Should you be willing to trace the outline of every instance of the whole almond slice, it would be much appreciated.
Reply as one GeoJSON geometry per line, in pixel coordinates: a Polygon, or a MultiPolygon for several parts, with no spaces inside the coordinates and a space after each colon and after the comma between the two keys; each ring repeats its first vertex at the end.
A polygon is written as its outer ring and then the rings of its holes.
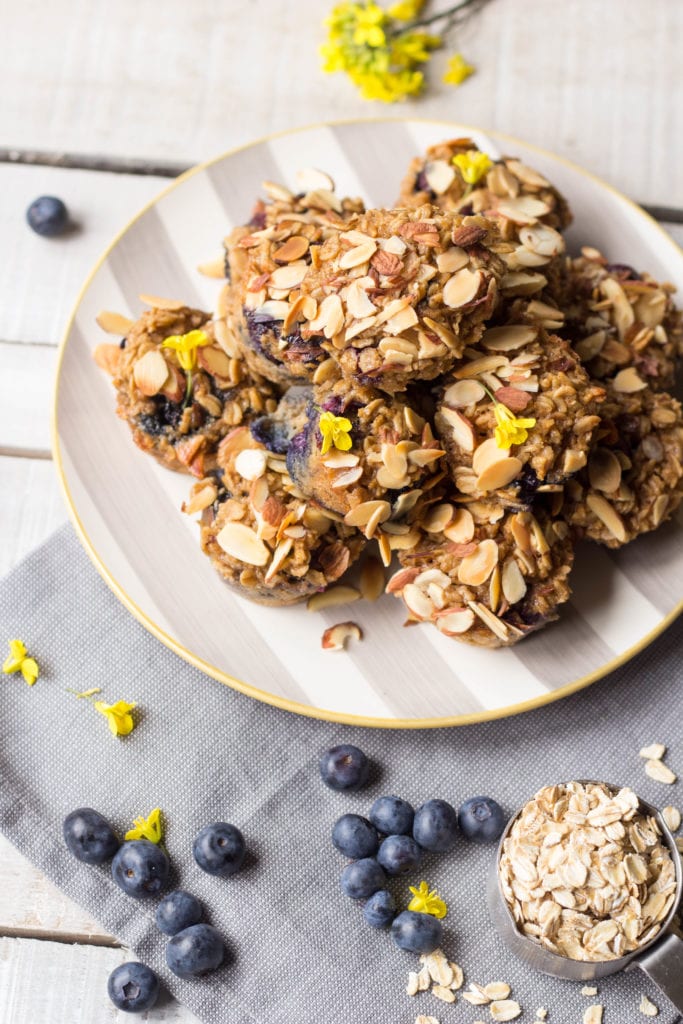
{"type": "Polygon", "coordinates": [[[372,239],[352,248],[343,253],[339,260],[339,265],[340,269],[352,269],[365,263],[370,261],[377,249],[377,243],[372,239]]]}
{"type": "Polygon", "coordinates": [[[423,518],[420,524],[425,531],[429,533],[438,533],[443,532],[451,521],[455,510],[453,505],[447,502],[432,506],[423,518]]]}
{"type": "Polygon", "coordinates": [[[309,246],[308,239],[300,235],[292,235],[279,247],[273,251],[272,257],[275,262],[289,263],[295,261],[300,260],[308,250],[309,246]]]}
{"type": "Polygon", "coordinates": [[[175,311],[185,308],[185,303],[179,300],[175,300],[147,294],[140,294],[139,299],[145,304],[157,309],[163,309],[171,311],[175,311]]]}
{"type": "Polygon", "coordinates": [[[444,536],[453,543],[467,543],[471,541],[474,536],[475,528],[473,516],[468,509],[457,509],[454,513],[452,520],[444,529],[444,536]]]}
{"type": "Polygon", "coordinates": [[[592,451],[588,463],[588,475],[590,484],[594,489],[609,494],[616,492],[621,482],[622,474],[622,467],[615,453],[608,449],[599,447],[592,451]]]}
{"type": "Polygon", "coordinates": [[[199,264],[196,270],[204,276],[214,279],[224,279],[226,276],[226,268],[225,255],[221,254],[213,259],[199,264]]]}
{"type": "Polygon", "coordinates": [[[101,329],[107,333],[125,337],[134,325],[134,321],[124,315],[111,311],[103,310],[96,317],[96,322],[101,329]]]}
{"type": "Polygon", "coordinates": [[[343,622],[328,628],[323,634],[321,645],[323,649],[327,650],[342,651],[350,640],[361,641],[363,636],[361,628],[355,622],[343,622]]]}
{"type": "Polygon", "coordinates": [[[154,349],[147,352],[134,364],[133,375],[135,383],[142,394],[148,397],[158,394],[162,389],[169,375],[169,368],[164,358],[159,351],[154,349]]]}
{"type": "Polygon", "coordinates": [[[450,636],[455,636],[467,632],[471,627],[475,620],[475,614],[468,608],[464,609],[452,610],[444,610],[435,620],[437,628],[445,635],[450,636]]]}
{"type": "Polygon", "coordinates": [[[504,566],[501,579],[503,594],[510,605],[514,605],[524,597],[527,591],[527,586],[523,575],[516,561],[510,559],[504,566]]]}
{"type": "Polygon", "coordinates": [[[436,425],[440,432],[444,432],[451,435],[453,441],[462,449],[467,452],[474,452],[476,441],[474,429],[471,421],[458,411],[442,406],[436,414],[436,425]]]}
{"type": "Polygon", "coordinates": [[[331,484],[332,489],[343,489],[352,485],[360,480],[363,474],[363,467],[358,466],[347,470],[339,472],[331,484]]]}
{"type": "Polygon", "coordinates": [[[538,331],[535,327],[526,325],[508,325],[500,327],[492,328],[485,331],[481,341],[482,347],[490,351],[503,352],[519,349],[536,340],[538,331]]]}
{"type": "Polygon", "coordinates": [[[458,568],[458,578],[463,584],[471,586],[480,586],[488,579],[498,563],[498,546],[494,539],[487,539],[480,542],[473,553],[463,558],[458,568]]]}
{"type": "Polygon", "coordinates": [[[523,246],[531,252],[540,256],[553,257],[563,252],[565,248],[564,240],[561,234],[552,227],[541,224],[536,224],[532,226],[525,226],[520,229],[519,236],[523,246]]]}
{"type": "Polygon", "coordinates": [[[276,289],[286,291],[298,287],[302,282],[306,274],[308,268],[306,264],[302,262],[293,262],[277,268],[270,274],[269,285],[276,289]]]}
{"type": "Polygon", "coordinates": [[[365,289],[360,285],[358,281],[353,281],[349,287],[346,296],[346,303],[348,312],[356,319],[363,319],[374,316],[377,311],[377,308],[370,299],[365,289]]]}
{"type": "Polygon", "coordinates": [[[604,498],[600,495],[593,493],[589,493],[586,498],[586,503],[588,507],[614,537],[622,543],[626,542],[627,536],[623,520],[614,507],[604,498]]]}
{"type": "Polygon", "coordinates": [[[361,593],[357,588],[346,585],[337,585],[330,588],[309,598],[307,602],[307,609],[310,611],[320,611],[330,607],[334,607],[350,603],[361,598],[361,593]]]}
{"type": "Polygon", "coordinates": [[[291,537],[285,537],[277,546],[273,554],[273,557],[268,567],[265,577],[265,583],[269,582],[283,566],[292,549],[294,541],[291,537]]]}
{"type": "Polygon", "coordinates": [[[323,465],[329,469],[333,469],[350,468],[359,464],[360,458],[358,455],[351,452],[341,452],[336,450],[322,459],[323,465]]]}
{"type": "Polygon", "coordinates": [[[477,403],[486,396],[486,392],[483,386],[478,380],[472,379],[465,379],[456,382],[448,387],[443,395],[443,403],[453,409],[461,409],[477,403]]]}
{"type": "Polygon", "coordinates": [[[350,526],[361,527],[365,526],[379,511],[381,516],[380,522],[388,520],[391,514],[391,506],[389,502],[384,500],[371,500],[358,505],[345,514],[344,520],[345,524],[350,526]]]}
{"type": "Polygon", "coordinates": [[[459,380],[473,378],[485,373],[498,371],[502,367],[509,366],[509,361],[505,355],[501,354],[499,355],[490,355],[481,357],[471,360],[458,368],[454,373],[454,377],[459,380]]]}
{"type": "Polygon", "coordinates": [[[225,379],[230,379],[231,373],[231,366],[230,357],[220,348],[216,346],[205,346],[197,350],[197,361],[201,368],[205,370],[214,377],[225,379]]]}
{"type": "Polygon", "coordinates": [[[449,278],[443,289],[443,301],[449,308],[456,309],[463,307],[476,298],[482,283],[482,273],[478,270],[474,270],[464,267],[449,278]]]}
{"type": "Polygon", "coordinates": [[[120,363],[122,351],[118,344],[103,343],[96,346],[92,353],[94,361],[99,367],[112,376],[117,374],[120,363]]]}
{"type": "Polygon", "coordinates": [[[335,184],[332,178],[326,173],[315,168],[302,168],[296,172],[295,178],[299,191],[310,192],[321,190],[335,192],[335,184]]]}
{"type": "Polygon", "coordinates": [[[616,392],[626,394],[635,393],[646,388],[647,384],[639,375],[635,367],[628,367],[618,372],[612,382],[612,387],[616,392]]]}
{"type": "Polygon", "coordinates": [[[361,595],[365,600],[374,601],[380,597],[384,591],[385,583],[385,576],[384,569],[380,561],[373,556],[368,556],[363,562],[360,573],[360,579],[359,583],[361,595]]]}
{"type": "Polygon", "coordinates": [[[417,314],[412,306],[408,306],[397,314],[386,321],[385,329],[389,335],[398,335],[419,323],[417,314]]]}
{"type": "Polygon", "coordinates": [[[490,464],[478,477],[476,483],[479,490],[485,493],[505,487],[515,479],[521,473],[523,466],[521,460],[515,457],[505,457],[498,461],[490,464]]]}
{"type": "Polygon", "coordinates": [[[251,528],[241,522],[228,522],[216,536],[216,542],[230,556],[249,565],[260,566],[266,565],[271,557],[269,549],[251,528]]]}
{"type": "Polygon", "coordinates": [[[537,171],[517,160],[511,159],[505,161],[505,166],[520,180],[526,184],[538,188],[550,187],[550,182],[537,171]]]}
{"type": "Polygon", "coordinates": [[[234,466],[238,474],[244,479],[250,481],[256,480],[265,473],[267,466],[267,453],[260,449],[248,448],[239,452],[235,459],[234,466]]]}
{"type": "Polygon", "coordinates": [[[424,169],[424,174],[431,191],[438,195],[444,194],[452,184],[455,178],[455,169],[453,165],[443,160],[434,160],[426,163],[424,169]]]}
{"type": "Polygon", "coordinates": [[[402,590],[402,596],[404,603],[413,616],[422,621],[427,621],[431,619],[435,611],[435,608],[431,600],[420,587],[413,583],[407,583],[402,590]]]}
{"type": "Polygon", "coordinates": [[[462,248],[458,246],[453,246],[436,256],[436,262],[439,272],[452,274],[467,266],[470,260],[468,253],[462,248]]]}
{"type": "Polygon", "coordinates": [[[475,473],[479,475],[489,466],[508,456],[511,451],[507,448],[500,448],[494,438],[488,438],[477,447],[474,453],[472,461],[472,467],[475,473]]]}
{"type": "Polygon", "coordinates": [[[550,208],[545,201],[526,195],[500,200],[496,206],[497,213],[518,224],[532,224],[542,216],[550,212],[550,208]]]}

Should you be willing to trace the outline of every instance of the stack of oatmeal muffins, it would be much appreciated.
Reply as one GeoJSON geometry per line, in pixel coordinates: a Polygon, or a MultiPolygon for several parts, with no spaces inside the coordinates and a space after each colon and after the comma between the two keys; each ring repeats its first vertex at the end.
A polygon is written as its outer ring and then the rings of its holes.
{"type": "Polygon", "coordinates": [[[126,336],[120,345],[99,345],[94,357],[113,377],[118,415],[128,422],[136,444],[168,467],[196,477],[183,511],[201,514],[201,546],[223,578],[243,596],[272,606],[299,602],[340,580],[369,544],[376,544],[384,566],[399,562],[385,589],[404,603],[410,621],[431,622],[444,635],[481,646],[508,646],[553,620],[570,593],[569,578],[577,539],[617,548],[668,520],[683,498],[683,417],[680,404],[668,393],[683,351],[683,321],[671,298],[674,288],[624,264],[611,264],[594,248],[569,257],[562,232],[572,220],[567,202],[542,175],[512,157],[492,161],[467,138],[437,144],[410,164],[394,209],[366,210],[360,200],[337,197],[332,179],[320,171],[302,172],[299,194],[269,182],[249,221],[225,238],[225,258],[207,272],[225,278],[214,315],[159,299],[135,324],[103,314],[102,325],[126,336]]]}

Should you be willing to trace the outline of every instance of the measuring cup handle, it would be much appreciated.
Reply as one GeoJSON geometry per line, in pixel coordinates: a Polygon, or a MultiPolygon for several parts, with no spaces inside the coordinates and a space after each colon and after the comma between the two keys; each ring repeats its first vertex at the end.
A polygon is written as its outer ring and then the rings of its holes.
{"type": "Polygon", "coordinates": [[[683,1012],[683,942],[676,934],[670,933],[666,938],[656,943],[649,952],[633,960],[625,970],[629,971],[638,968],[662,991],[673,1004],[677,1010],[683,1012]]]}

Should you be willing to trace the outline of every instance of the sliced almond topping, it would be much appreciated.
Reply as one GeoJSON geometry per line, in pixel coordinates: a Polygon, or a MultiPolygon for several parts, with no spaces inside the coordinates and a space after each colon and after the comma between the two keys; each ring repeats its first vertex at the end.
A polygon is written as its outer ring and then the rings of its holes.
{"type": "Polygon", "coordinates": [[[373,238],[367,241],[350,249],[343,253],[339,260],[339,267],[342,269],[351,269],[361,265],[369,261],[377,250],[377,243],[373,238]]]}
{"type": "Polygon", "coordinates": [[[377,308],[370,299],[366,290],[362,287],[358,281],[353,281],[349,287],[346,294],[346,303],[348,311],[355,319],[362,319],[373,316],[377,312],[377,308]]]}
{"type": "Polygon", "coordinates": [[[222,279],[226,277],[225,256],[222,254],[213,259],[202,263],[197,266],[198,272],[207,277],[215,279],[222,279]]]}
{"type": "Polygon", "coordinates": [[[273,260],[277,262],[288,263],[301,259],[308,250],[309,246],[308,239],[300,235],[292,235],[279,247],[273,251],[272,256],[273,260]]]}
{"type": "Polygon", "coordinates": [[[594,489],[610,494],[617,490],[621,482],[622,468],[618,458],[611,450],[604,448],[597,448],[591,452],[588,464],[588,473],[590,484],[594,489]]]}
{"type": "Polygon", "coordinates": [[[474,451],[476,440],[474,429],[470,420],[458,411],[442,406],[436,415],[436,422],[439,430],[449,432],[455,444],[467,452],[474,451]]]}
{"type": "Polygon", "coordinates": [[[107,333],[125,337],[134,325],[134,321],[124,315],[114,312],[105,310],[99,313],[95,319],[100,328],[107,333]]]}
{"type": "Polygon", "coordinates": [[[139,299],[145,304],[157,309],[163,309],[172,311],[176,311],[184,308],[185,303],[179,300],[175,300],[147,294],[140,294],[139,299]]]}
{"type": "Polygon", "coordinates": [[[453,543],[466,543],[472,540],[475,529],[473,516],[468,509],[457,509],[454,513],[451,522],[444,528],[444,536],[453,543]]]}
{"type": "Polygon", "coordinates": [[[150,397],[159,393],[162,389],[169,375],[169,367],[161,353],[157,350],[148,350],[135,364],[133,370],[133,376],[138,389],[146,396],[150,397]]]}
{"type": "Polygon", "coordinates": [[[182,510],[185,514],[192,515],[209,507],[216,500],[217,492],[215,485],[209,481],[201,481],[192,488],[191,496],[189,500],[182,505],[182,510]]]}
{"type": "Polygon", "coordinates": [[[625,527],[622,519],[620,515],[608,501],[601,496],[594,493],[589,493],[586,498],[586,503],[588,507],[614,537],[622,543],[626,543],[627,537],[625,527]]]}
{"type": "Polygon", "coordinates": [[[546,225],[537,224],[532,226],[525,226],[520,229],[519,236],[523,245],[533,253],[550,258],[563,252],[565,248],[564,240],[561,234],[553,228],[546,225]]]}
{"type": "Polygon", "coordinates": [[[619,393],[634,393],[644,389],[648,386],[639,375],[635,367],[628,367],[618,372],[612,382],[612,386],[615,391],[619,393]]]}
{"type": "Polygon", "coordinates": [[[325,467],[329,469],[333,469],[350,468],[358,465],[360,461],[360,457],[356,454],[352,452],[343,452],[335,450],[323,458],[322,462],[325,467]]]}
{"type": "Polygon", "coordinates": [[[482,281],[482,273],[478,270],[474,270],[464,267],[453,275],[446,283],[443,289],[443,301],[449,307],[454,309],[461,308],[477,297],[482,281]]]}
{"type": "Polygon", "coordinates": [[[543,289],[548,284],[547,279],[542,273],[526,272],[518,271],[520,272],[509,272],[504,275],[500,283],[501,288],[506,296],[522,295],[523,296],[533,294],[543,289]]]}
{"type": "Polygon", "coordinates": [[[402,597],[409,611],[418,619],[424,621],[431,619],[435,611],[435,607],[430,599],[419,586],[413,583],[407,583],[402,590],[402,597]]]}
{"type": "Polygon", "coordinates": [[[314,595],[307,600],[307,609],[310,611],[319,611],[331,607],[347,604],[359,599],[361,596],[360,591],[353,587],[346,585],[337,585],[329,588],[323,592],[314,595]]]}
{"type": "Polygon", "coordinates": [[[504,352],[519,349],[537,339],[538,332],[535,327],[524,325],[508,325],[501,327],[487,329],[481,339],[482,347],[491,351],[504,352]]]}
{"type": "Polygon", "coordinates": [[[101,343],[94,348],[93,353],[93,358],[97,365],[106,372],[113,376],[117,374],[121,358],[121,350],[117,344],[101,343]]]}
{"type": "Polygon", "coordinates": [[[673,773],[669,767],[659,760],[648,760],[645,764],[645,771],[648,776],[654,780],[669,785],[673,785],[677,780],[677,776],[673,773]]]}
{"type": "Polygon", "coordinates": [[[628,331],[635,321],[635,315],[632,307],[622,287],[617,280],[612,277],[605,277],[600,284],[600,289],[602,293],[611,304],[613,319],[618,331],[620,340],[623,341],[628,331]]]}
{"type": "Polygon", "coordinates": [[[384,591],[385,585],[385,578],[384,569],[380,561],[373,556],[367,556],[363,562],[360,573],[360,590],[363,598],[370,601],[375,601],[381,596],[384,591]]]}
{"type": "Polygon", "coordinates": [[[550,182],[538,172],[518,160],[510,159],[505,161],[505,166],[521,181],[530,186],[539,188],[550,187],[550,182]]]}
{"type": "Polygon", "coordinates": [[[509,448],[501,449],[494,438],[488,438],[477,447],[474,453],[472,461],[472,468],[476,474],[480,474],[490,465],[498,462],[509,455],[509,448]]]}
{"type": "Polygon", "coordinates": [[[434,160],[426,163],[424,169],[424,174],[430,189],[437,195],[441,195],[445,193],[453,182],[455,178],[455,169],[452,164],[448,163],[444,160],[434,160]]]}
{"type": "Polygon", "coordinates": [[[524,597],[527,590],[527,586],[523,575],[516,561],[512,559],[505,563],[502,574],[502,588],[504,596],[510,605],[514,605],[524,597]]]}
{"type": "Polygon", "coordinates": [[[267,465],[267,452],[260,449],[253,449],[249,448],[242,451],[236,456],[234,464],[235,469],[240,476],[247,480],[252,481],[257,479],[265,473],[267,465]]]}
{"type": "Polygon", "coordinates": [[[348,470],[339,472],[331,484],[332,489],[344,489],[358,482],[363,474],[363,466],[358,466],[348,470]]]}
{"type": "Polygon", "coordinates": [[[296,172],[295,179],[299,190],[305,192],[310,192],[321,190],[335,192],[335,184],[332,178],[326,173],[315,168],[302,168],[296,172]]]}
{"type": "Polygon", "coordinates": [[[484,373],[493,372],[497,371],[499,368],[508,366],[509,362],[506,356],[502,355],[490,355],[478,358],[470,361],[459,367],[454,373],[455,378],[459,380],[472,378],[484,373]]]}
{"type": "Polygon", "coordinates": [[[357,505],[347,513],[344,518],[344,522],[350,526],[361,527],[365,526],[378,510],[381,511],[383,517],[381,521],[387,521],[391,514],[391,506],[389,502],[384,500],[372,500],[357,505]]]}
{"type": "Polygon", "coordinates": [[[205,370],[214,377],[226,379],[230,379],[231,371],[230,357],[220,348],[213,346],[206,346],[198,349],[197,354],[197,361],[200,367],[205,370]]]}
{"type": "Polygon", "coordinates": [[[526,195],[500,200],[497,205],[497,212],[517,224],[531,224],[550,211],[548,204],[542,200],[526,195]]]}
{"type": "Polygon", "coordinates": [[[418,316],[412,306],[408,306],[387,320],[385,326],[385,330],[391,335],[398,335],[405,330],[407,330],[418,323],[418,316]]]}
{"type": "Polygon", "coordinates": [[[421,468],[430,465],[438,460],[445,455],[445,451],[437,448],[423,448],[413,450],[408,453],[408,462],[421,468]]]}
{"type": "Polygon", "coordinates": [[[442,533],[451,521],[455,510],[452,504],[448,503],[441,503],[431,507],[422,520],[421,525],[424,530],[429,533],[442,533]]]}
{"type": "Polygon", "coordinates": [[[294,542],[291,537],[286,537],[278,544],[273,554],[272,559],[265,576],[265,582],[269,582],[277,573],[282,567],[290,553],[294,542]]]}
{"type": "Polygon", "coordinates": [[[444,325],[426,316],[423,319],[423,324],[432,332],[437,335],[440,341],[444,343],[448,349],[454,349],[459,345],[459,341],[455,334],[444,325]]]}
{"type": "Polygon", "coordinates": [[[236,559],[251,565],[264,566],[270,559],[269,549],[250,527],[238,522],[228,522],[216,536],[216,542],[227,554],[236,559]]]}
{"type": "Polygon", "coordinates": [[[460,409],[478,403],[486,394],[484,387],[480,382],[474,379],[466,379],[458,381],[447,388],[443,395],[443,403],[454,409],[460,409]]]}
{"type": "Polygon", "coordinates": [[[478,586],[484,583],[490,576],[498,562],[498,546],[494,539],[486,539],[478,544],[474,552],[463,559],[458,568],[458,578],[463,584],[471,586],[478,586]]]}
{"type": "Polygon", "coordinates": [[[504,457],[501,451],[501,459],[488,465],[486,469],[478,476],[476,483],[478,489],[485,493],[505,487],[515,479],[521,473],[523,466],[521,460],[515,457],[504,457]]]}
{"type": "MultiPolygon", "coordinates": [[[[468,608],[445,610],[436,618],[436,623],[438,630],[447,636],[455,636],[467,632],[471,627],[475,620],[475,614],[468,608]]],[[[462,976],[459,983],[462,984],[462,976]]]]}
{"type": "Polygon", "coordinates": [[[277,268],[270,274],[269,285],[274,288],[280,290],[287,291],[297,287],[301,284],[306,274],[308,268],[305,262],[293,262],[277,268]]]}
{"type": "Polygon", "coordinates": [[[661,760],[664,756],[666,752],[666,748],[664,744],[658,743],[654,743],[640,749],[639,753],[639,757],[649,760],[661,760]]]}
{"type": "Polygon", "coordinates": [[[466,266],[469,262],[470,258],[467,252],[462,247],[454,246],[437,255],[436,262],[439,272],[453,274],[466,266]]]}
{"type": "Polygon", "coordinates": [[[328,628],[323,634],[321,645],[323,649],[328,650],[340,651],[344,649],[349,640],[361,641],[363,636],[361,628],[355,622],[343,622],[328,628]]]}
{"type": "Polygon", "coordinates": [[[520,1005],[515,1000],[505,999],[492,1002],[489,1007],[489,1011],[493,1020],[500,1022],[505,1022],[513,1020],[520,1016],[522,1012],[520,1005]]]}

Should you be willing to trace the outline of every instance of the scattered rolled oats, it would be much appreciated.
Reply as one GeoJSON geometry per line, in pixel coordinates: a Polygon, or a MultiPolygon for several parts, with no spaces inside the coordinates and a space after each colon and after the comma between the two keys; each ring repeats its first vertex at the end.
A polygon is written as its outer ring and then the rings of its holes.
{"type": "Polygon", "coordinates": [[[584,1010],[583,1019],[583,1024],[602,1024],[603,1016],[603,1006],[600,1004],[593,1004],[584,1010]]]}
{"type": "Polygon", "coordinates": [[[598,987],[585,985],[581,990],[581,994],[587,996],[594,996],[598,994],[598,987]]]}
{"type": "Polygon", "coordinates": [[[655,760],[661,760],[666,752],[666,748],[664,744],[654,743],[648,746],[641,748],[639,752],[639,757],[648,760],[652,759],[655,760]]]}
{"type": "Polygon", "coordinates": [[[422,1015],[418,1015],[415,1020],[415,1024],[440,1024],[437,1018],[432,1016],[422,1015]]]}
{"type": "Polygon", "coordinates": [[[499,1000],[506,1000],[510,994],[511,989],[507,983],[501,982],[494,982],[488,984],[484,987],[484,991],[487,997],[492,1001],[499,1000]]]}
{"type": "Polygon", "coordinates": [[[547,1019],[548,1013],[547,1009],[544,1007],[539,1007],[536,1011],[536,1016],[538,1020],[544,1021],[547,1019]]]}
{"type": "Polygon", "coordinates": [[[444,1002],[453,1003],[456,1001],[456,997],[451,989],[440,985],[434,985],[431,990],[432,995],[444,1002]]]}
{"type": "Polygon", "coordinates": [[[676,807],[670,806],[665,806],[662,811],[662,816],[667,826],[672,832],[676,832],[680,828],[681,822],[681,813],[676,807]]]}
{"type": "Polygon", "coordinates": [[[650,759],[645,763],[645,771],[648,776],[656,781],[669,785],[675,784],[677,777],[671,770],[671,769],[660,760],[650,759]]]}
{"type": "Polygon", "coordinates": [[[417,994],[418,990],[418,977],[417,973],[410,971],[408,978],[408,983],[406,987],[406,991],[409,996],[413,996],[417,994]]]}
{"type": "Polygon", "coordinates": [[[491,1017],[494,1021],[505,1022],[513,1020],[520,1016],[522,1012],[520,1005],[515,1000],[507,999],[491,1002],[489,1009],[491,1017]]]}
{"type": "Polygon", "coordinates": [[[463,970],[459,965],[453,962],[449,962],[449,966],[451,969],[453,975],[453,979],[450,984],[450,988],[454,990],[458,990],[462,987],[464,980],[463,970]]]}
{"type": "Polygon", "coordinates": [[[650,1017],[654,1017],[658,1015],[659,1011],[657,1006],[650,1001],[646,995],[643,995],[639,1006],[640,1012],[645,1016],[650,1017]]]}
{"type": "Polygon", "coordinates": [[[463,993],[463,998],[472,1005],[487,1005],[491,1002],[485,992],[484,987],[472,982],[471,982],[467,991],[463,993]]]}

